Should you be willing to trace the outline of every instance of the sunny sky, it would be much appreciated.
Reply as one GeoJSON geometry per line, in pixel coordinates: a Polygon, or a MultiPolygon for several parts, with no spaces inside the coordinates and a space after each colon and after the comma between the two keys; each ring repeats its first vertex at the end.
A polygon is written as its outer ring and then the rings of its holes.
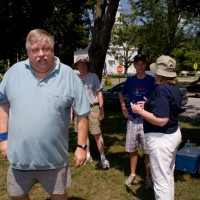
{"type": "Polygon", "coordinates": [[[128,1],[129,0],[120,0],[121,5],[123,10],[125,11],[123,12],[127,12],[130,11],[130,7],[128,1]]]}

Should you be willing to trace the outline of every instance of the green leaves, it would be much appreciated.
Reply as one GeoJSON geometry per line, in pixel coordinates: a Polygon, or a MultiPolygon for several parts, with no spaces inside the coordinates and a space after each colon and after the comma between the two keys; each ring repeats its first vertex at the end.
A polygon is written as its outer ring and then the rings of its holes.
{"type": "Polygon", "coordinates": [[[0,52],[0,60],[3,59],[4,60],[9,59],[12,65],[16,60],[17,54],[20,60],[26,58],[26,52],[24,55],[25,40],[26,36],[31,29],[37,28],[41,28],[45,29],[50,32],[55,36],[55,45],[56,55],[60,57],[62,61],[72,64],[68,62],[73,59],[72,55],[75,49],[82,47],[82,48],[87,46],[89,37],[89,29],[85,28],[90,26],[90,22],[89,17],[87,9],[91,7],[89,5],[85,6],[85,1],[79,0],[72,0],[74,1],[66,0],[19,0],[21,1],[13,0],[2,0],[0,6],[0,26],[1,24],[0,34],[1,45],[0,52]]]}

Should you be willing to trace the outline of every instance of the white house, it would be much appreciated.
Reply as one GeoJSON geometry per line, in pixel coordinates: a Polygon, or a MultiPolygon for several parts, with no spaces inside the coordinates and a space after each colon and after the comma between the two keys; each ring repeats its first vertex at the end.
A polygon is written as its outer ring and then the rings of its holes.
{"type": "MultiPolygon", "coordinates": [[[[114,75],[118,74],[117,72],[117,68],[120,64],[119,63],[115,58],[108,54],[106,56],[105,63],[106,71],[108,75],[114,75]]],[[[87,58],[88,54],[88,50],[86,49],[81,49],[74,52],[74,60],[78,59],[77,58],[77,57],[82,56],[86,56],[87,58]]],[[[120,22],[117,21],[119,20],[117,20],[123,12],[122,8],[120,3],[119,2],[118,12],[117,10],[116,16],[115,25],[120,26],[120,22]]],[[[135,74],[135,69],[133,65],[133,64],[129,67],[128,72],[128,74],[135,74]]],[[[133,57],[138,54],[136,49],[133,55],[133,57]]],[[[121,50],[122,51],[123,51],[122,47],[121,50]]],[[[110,48],[112,48],[111,46],[110,48]]],[[[124,73],[124,70],[123,71],[124,73]]]]}

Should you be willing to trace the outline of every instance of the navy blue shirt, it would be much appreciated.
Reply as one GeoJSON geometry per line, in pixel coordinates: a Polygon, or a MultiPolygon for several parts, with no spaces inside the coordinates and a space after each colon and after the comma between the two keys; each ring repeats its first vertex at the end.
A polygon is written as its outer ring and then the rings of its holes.
{"type": "Polygon", "coordinates": [[[155,88],[156,86],[155,82],[155,78],[149,75],[147,75],[142,79],[138,79],[137,76],[132,76],[128,78],[127,79],[121,91],[122,95],[128,95],[129,103],[128,112],[129,110],[129,115],[134,119],[144,119],[139,115],[137,115],[133,113],[130,107],[130,102],[136,103],[139,101],[144,101],[144,97],[149,98],[149,97],[155,88]]]}
{"type": "Polygon", "coordinates": [[[147,101],[145,104],[144,109],[152,113],[157,117],[162,118],[169,118],[169,119],[168,123],[164,126],[162,127],[154,125],[144,120],[144,131],[145,133],[154,132],[158,132],[168,134],[175,133],[178,128],[178,116],[180,112],[181,114],[181,106],[182,98],[180,90],[178,86],[167,83],[166,83],[159,85],[154,91],[151,96],[147,101]]]}

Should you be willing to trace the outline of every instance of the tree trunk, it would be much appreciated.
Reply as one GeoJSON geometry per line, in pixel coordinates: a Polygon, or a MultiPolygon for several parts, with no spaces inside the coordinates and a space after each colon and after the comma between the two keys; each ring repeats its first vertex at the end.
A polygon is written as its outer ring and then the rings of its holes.
{"type": "Polygon", "coordinates": [[[119,0],[109,0],[109,4],[107,4],[107,0],[97,0],[97,2],[94,15],[94,29],[92,35],[91,43],[89,47],[88,53],[91,64],[91,71],[97,74],[100,80],[102,79],[102,74],[106,56],[109,45],[111,35],[111,31],[113,26],[115,22],[115,18],[119,3],[119,0]]]}

